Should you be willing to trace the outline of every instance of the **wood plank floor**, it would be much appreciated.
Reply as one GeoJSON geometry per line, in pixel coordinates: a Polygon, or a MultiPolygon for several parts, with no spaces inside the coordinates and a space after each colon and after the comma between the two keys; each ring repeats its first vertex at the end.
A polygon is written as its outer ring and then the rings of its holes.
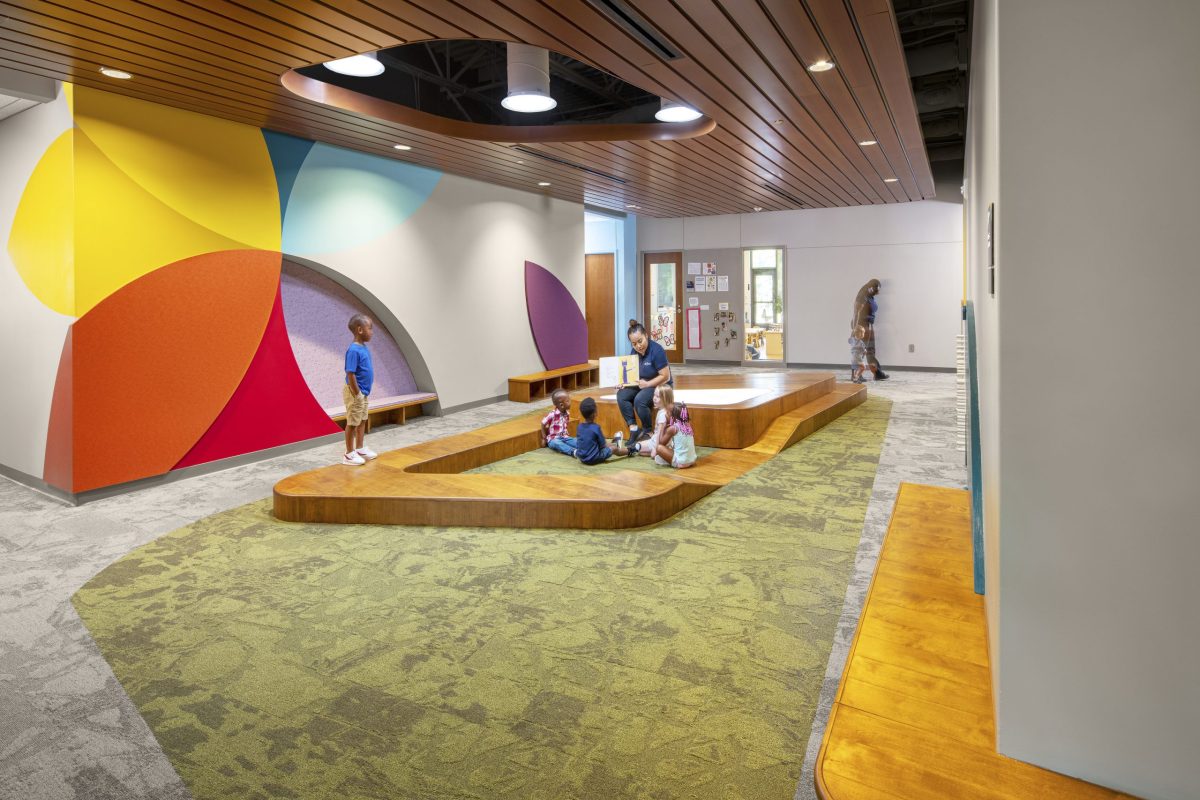
{"type": "MultiPolygon", "coordinates": [[[[691,469],[648,472],[621,470],[585,475],[540,476],[460,474],[468,470],[538,448],[539,419],[535,416],[520,417],[482,428],[385,453],[366,465],[352,468],[336,465],[293,475],[277,483],[274,490],[274,515],[284,521],[385,524],[614,529],[640,527],[663,521],[867,400],[866,387],[835,384],[831,375],[781,374],[775,377],[753,375],[744,377],[752,385],[769,387],[770,395],[758,401],[704,409],[715,424],[723,413],[758,426],[765,408],[782,412],[761,424],[759,437],[747,448],[721,450],[706,456],[691,469]]],[[[732,385],[731,376],[715,376],[722,387],[732,385]]]]}
{"type": "Polygon", "coordinates": [[[995,733],[983,597],[973,593],[969,494],[961,490],[902,484],[853,646],[844,671],[814,772],[818,796],[826,800],[945,800],[955,798],[1001,800],[1054,798],[1064,800],[1104,798],[1129,800],[1130,796],[999,755],[994,749],[995,733]]]}

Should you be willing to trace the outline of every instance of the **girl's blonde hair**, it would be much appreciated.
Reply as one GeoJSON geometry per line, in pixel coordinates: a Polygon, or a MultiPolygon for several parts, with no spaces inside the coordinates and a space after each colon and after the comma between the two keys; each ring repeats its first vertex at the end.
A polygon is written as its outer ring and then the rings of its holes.
{"type": "Polygon", "coordinates": [[[665,383],[657,387],[660,397],[661,407],[665,409],[674,402],[673,388],[665,383]]]}

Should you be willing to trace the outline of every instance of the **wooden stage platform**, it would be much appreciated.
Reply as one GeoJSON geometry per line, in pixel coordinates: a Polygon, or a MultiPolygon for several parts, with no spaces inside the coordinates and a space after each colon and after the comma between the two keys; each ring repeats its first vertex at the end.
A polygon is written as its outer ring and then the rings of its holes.
{"type": "Polygon", "coordinates": [[[953,798],[985,798],[989,800],[1135,800],[1127,795],[1000,755],[996,752],[984,599],[973,592],[969,494],[963,490],[902,484],[870,589],[829,720],[814,772],[817,795],[823,800],[947,800],[953,798]]]}
{"type": "MultiPolygon", "coordinates": [[[[866,387],[836,383],[831,373],[781,373],[679,377],[675,384],[682,391],[741,389],[745,399],[720,404],[689,403],[696,427],[697,445],[727,448],[701,458],[693,468],[682,470],[663,469],[652,472],[606,469],[593,475],[512,475],[460,474],[465,471],[537,449],[541,417],[531,415],[381,454],[377,459],[360,468],[335,465],[293,475],[279,482],[274,488],[274,515],[284,521],[420,525],[617,529],[647,526],[668,518],[867,400],[866,387]]],[[[607,435],[625,429],[613,400],[600,400],[598,418],[607,435]]],[[[583,397],[610,395],[613,391],[595,390],[573,395],[572,433],[579,420],[578,403],[583,397]]]]}

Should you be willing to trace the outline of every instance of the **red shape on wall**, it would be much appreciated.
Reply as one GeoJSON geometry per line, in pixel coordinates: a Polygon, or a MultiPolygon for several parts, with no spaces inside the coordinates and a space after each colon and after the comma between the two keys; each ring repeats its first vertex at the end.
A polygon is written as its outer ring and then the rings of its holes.
{"type": "Polygon", "coordinates": [[[327,415],[313,396],[302,376],[290,344],[283,313],[282,294],[278,293],[260,345],[244,377],[227,404],[206,432],[173,469],[178,469],[338,432],[340,428],[327,415]]]}

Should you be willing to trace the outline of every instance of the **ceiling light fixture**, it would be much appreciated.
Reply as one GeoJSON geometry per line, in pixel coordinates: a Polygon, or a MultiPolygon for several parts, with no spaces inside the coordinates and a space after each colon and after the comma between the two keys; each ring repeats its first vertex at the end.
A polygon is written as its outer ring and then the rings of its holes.
{"type": "Polygon", "coordinates": [[[523,113],[535,113],[549,111],[557,106],[557,101],[549,94],[549,52],[545,49],[517,43],[507,43],[507,66],[508,88],[507,96],[501,101],[501,105],[508,110],[523,113]]]}
{"type": "Polygon", "coordinates": [[[335,60],[322,63],[328,69],[339,74],[355,77],[372,77],[381,74],[384,70],[384,66],[378,59],[376,54],[372,52],[335,60]]]}
{"type": "Polygon", "coordinates": [[[773,121],[775,125],[781,125],[786,121],[783,119],[777,119],[773,121]]]}
{"type": "Polygon", "coordinates": [[[811,72],[825,72],[833,69],[835,65],[833,62],[826,59],[821,59],[808,66],[807,69],[811,72]]]}
{"type": "Polygon", "coordinates": [[[111,78],[123,80],[128,80],[134,76],[127,71],[106,67],[102,67],[99,71],[104,75],[111,78]]]}
{"type": "Polygon", "coordinates": [[[664,122],[686,122],[695,120],[703,115],[695,109],[676,101],[663,98],[660,102],[660,110],[655,113],[655,119],[664,122]]]}
{"type": "Polygon", "coordinates": [[[392,146],[398,150],[404,151],[408,151],[412,149],[412,147],[408,145],[402,144],[396,144],[392,146]]]}
{"type": "Polygon", "coordinates": [[[898,182],[899,178],[892,177],[884,179],[885,184],[886,183],[893,183],[898,182]]]}
{"type": "Polygon", "coordinates": [[[640,209],[640,206],[633,204],[627,204],[626,208],[635,209],[640,209]]]}
{"type": "Polygon", "coordinates": [[[547,187],[551,185],[551,184],[552,183],[543,181],[536,184],[540,187],[547,187]]]}
{"type": "Polygon", "coordinates": [[[760,212],[764,209],[761,207],[756,207],[753,207],[753,211],[756,212],[760,212]]]}
{"type": "Polygon", "coordinates": [[[858,146],[872,146],[877,144],[877,141],[872,139],[865,139],[858,142],[858,146]]]}

